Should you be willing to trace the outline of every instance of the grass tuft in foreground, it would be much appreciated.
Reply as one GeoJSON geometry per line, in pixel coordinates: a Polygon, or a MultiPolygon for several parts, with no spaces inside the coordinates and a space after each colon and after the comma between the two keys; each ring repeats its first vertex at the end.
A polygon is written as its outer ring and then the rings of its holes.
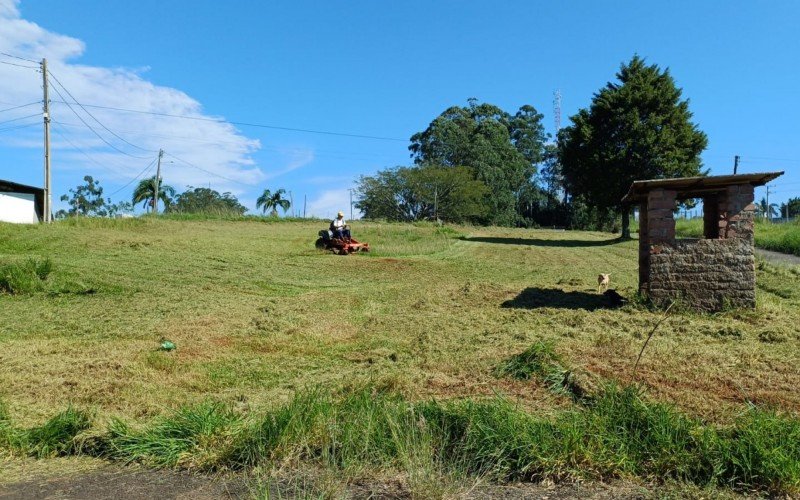
{"type": "Polygon", "coordinates": [[[52,263],[50,259],[40,259],[30,258],[25,261],[0,265],[0,292],[4,292],[15,295],[39,292],[45,290],[45,283],[53,268],[52,263]]]}
{"type": "Polygon", "coordinates": [[[564,362],[555,351],[552,343],[539,341],[524,351],[510,358],[499,365],[495,371],[498,376],[508,376],[520,380],[536,379],[543,383],[548,389],[557,394],[569,395],[577,401],[587,396],[586,392],[576,381],[572,372],[564,367],[564,362]]]}
{"type": "Polygon", "coordinates": [[[4,406],[0,402],[0,449],[4,449],[10,452],[38,458],[44,458],[74,454],[78,449],[76,438],[80,433],[89,429],[91,425],[91,419],[87,413],[71,407],[56,415],[40,426],[24,429],[17,429],[12,424],[4,406]]]}
{"type": "MultiPolygon", "coordinates": [[[[366,388],[335,397],[312,391],[298,394],[292,401],[259,417],[239,415],[223,405],[208,403],[183,409],[138,430],[114,420],[90,452],[113,460],[142,463],[157,467],[182,467],[208,470],[312,464],[358,476],[365,474],[400,474],[427,490],[443,478],[483,477],[495,481],[557,479],[601,479],[637,477],[652,481],[675,480],[706,486],[723,486],[739,490],[791,495],[800,492],[800,419],[753,407],[730,427],[719,428],[681,414],[669,405],[649,402],[638,388],[608,385],[584,408],[562,412],[551,418],[533,415],[502,398],[485,401],[410,402],[399,396],[366,388]]],[[[75,452],[75,435],[88,427],[86,415],[71,409],[38,428],[25,431],[13,431],[6,416],[0,422],[0,445],[38,456],[75,452]]]]}

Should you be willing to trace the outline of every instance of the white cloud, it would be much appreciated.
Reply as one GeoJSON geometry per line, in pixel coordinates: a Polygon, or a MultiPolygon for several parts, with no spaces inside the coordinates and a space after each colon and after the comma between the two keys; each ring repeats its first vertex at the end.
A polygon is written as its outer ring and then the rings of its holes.
{"type": "MultiPolygon", "coordinates": [[[[326,219],[335,217],[336,213],[341,210],[345,213],[346,218],[350,218],[350,191],[345,187],[344,189],[336,189],[323,191],[316,200],[310,201],[308,205],[308,216],[313,217],[317,217],[326,219]]],[[[361,217],[361,212],[354,207],[353,210],[353,216],[356,220],[361,217]]]]}
{"type": "MultiPolygon", "coordinates": [[[[77,106],[71,105],[98,133],[117,148],[139,158],[124,156],[106,144],[82,124],[80,120],[61,100],[72,101],[65,91],[51,78],[51,105],[54,174],[75,170],[96,175],[106,183],[123,184],[141,172],[161,148],[184,161],[167,156],[163,171],[165,181],[178,188],[188,185],[204,185],[210,182],[220,191],[239,193],[270,178],[303,166],[313,160],[313,151],[296,154],[287,160],[287,167],[267,174],[254,164],[251,155],[261,147],[260,142],[245,136],[230,124],[208,121],[173,118],[87,107],[88,111],[107,127],[142,150],[125,143],[112,135],[77,106]],[[94,162],[89,161],[77,148],[89,153],[94,162]]],[[[20,17],[19,0],[0,0],[0,51],[37,61],[46,56],[50,71],[80,103],[202,118],[218,118],[204,113],[200,103],[180,90],[156,85],[141,76],[147,69],[108,68],[84,65],[71,62],[83,54],[86,46],[81,40],[51,32],[20,17]]],[[[4,103],[24,104],[41,100],[41,75],[33,70],[2,64],[0,68],[0,97],[4,103]]],[[[41,140],[35,139],[40,130],[30,127],[30,136],[16,134],[13,144],[5,135],[0,137],[6,144],[18,147],[41,148],[41,140]]],[[[2,119],[18,118],[37,113],[40,108],[35,105],[3,114],[2,119]]],[[[32,117],[1,126],[41,122],[41,118],[32,117]]],[[[3,57],[4,61],[28,65],[33,63],[3,57]]]]}

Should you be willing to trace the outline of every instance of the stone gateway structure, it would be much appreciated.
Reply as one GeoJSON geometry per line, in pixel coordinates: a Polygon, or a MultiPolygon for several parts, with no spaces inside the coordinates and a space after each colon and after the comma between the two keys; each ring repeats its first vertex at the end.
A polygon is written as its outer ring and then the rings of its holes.
{"type": "Polygon", "coordinates": [[[763,185],[780,176],[783,172],[634,181],[623,200],[624,204],[639,204],[639,291],[657,305],[664,306],[675,300],[692,309],[713,312],[728,307],[755,307],[755,272],[753,226],[755,213],[754,188],[763,185]],[[702,198],[704,217],[704,239],[676,239],[674,213],[680,200],[702,198]]]}

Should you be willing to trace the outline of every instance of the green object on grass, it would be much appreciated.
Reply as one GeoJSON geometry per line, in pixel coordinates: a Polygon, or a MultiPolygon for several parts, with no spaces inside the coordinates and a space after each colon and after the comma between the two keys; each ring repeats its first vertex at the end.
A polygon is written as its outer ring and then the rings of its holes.
{"type": "Polygon", "coordinates": [[[164,351],[172,351],[172,350],[176,349],[176,345],[171,341],[167,340],[162,340],[161,342],[160,349],[164,351]]]}

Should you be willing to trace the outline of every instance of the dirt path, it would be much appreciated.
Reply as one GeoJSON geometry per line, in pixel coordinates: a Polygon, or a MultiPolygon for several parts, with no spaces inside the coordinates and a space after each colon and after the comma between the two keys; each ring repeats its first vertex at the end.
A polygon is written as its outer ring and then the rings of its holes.
{"type": "Polygon", "coordinates": [[[794,255],[781,253],[757,248],[756,250],[756,254],[771,263],[776,264],[800,266],[800,257],[794,255]]]}
{"type": "Polygon", "coordinates": [[[0,500],[21,499],[86,499],[90,500],[189,499],[207,500],[249,498],[250,492],[245,482],[229,479],[218,479],[179,472],[142,470],[137,468],[124,468],[110,467],[102,470],[56,478],[41,478],[0,486],[0,500]]]}
{"type": "MultiPolygon", "coordinates": [[[[155,471],[138,468],[109,466],[100,470],[57,478],[46,477],[0,486],[0,500],[21,499],[71,499],[102,500],[187,499],[198,500],[251,498],[255,495],[270,498],[303,498],[316,497],[321,494],[313,490],[305,491],[289,484],[270,485],[268,497],[263,489],[259,492],[249,487],[245,479],[233,476],[219,478],[172,471],[155,471]]],[[[501,499],[505,500],[528,499],[564,500],[569,499],[646,499],[659,497],[655,492],[636,485],[622,483],[611,485],[597,483],[549,485],[523,483],[510,485],[481,485],[455,494],[459,498],[474,500],[501,499]]],[[[345,498],[412,498],[410,492],[395,484],[360,483],[346,487],[333,496],[345,498]]]]}

